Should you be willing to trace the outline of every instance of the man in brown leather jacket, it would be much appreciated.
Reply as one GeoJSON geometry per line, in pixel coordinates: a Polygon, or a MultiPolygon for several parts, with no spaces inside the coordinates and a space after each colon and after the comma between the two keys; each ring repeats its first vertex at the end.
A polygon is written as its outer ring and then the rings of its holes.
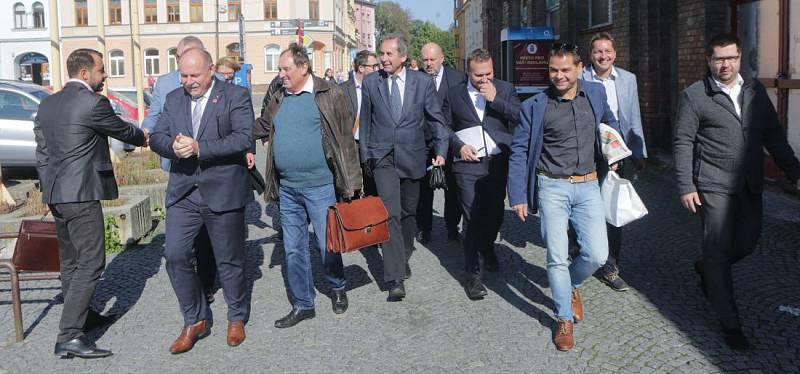
{"type": "Polygon", "coordinates": [[[315,295],[308,242],[308,221],[313,225],[317,245],[324,267],[325,277],[332,289],[331,295],[333,311],[338,314],[345,312],[348,306],[341,254],[326,251],[325,240],[327,208],[342,199],[351,199],[362,186],[361,172],[357,149],[351,131],[354,120],[348,109],[343,92],[323,79],[313,76],[305,49],[293,43],[279,57],[279,73],[284,86],[271,97],[261,117],[256,120],[253,133],[254,139],[261,139],[266,146],[265,199],[280,201],[280,219],[283,232],[289,292],[292,296],[293,306],[289,314],[274,323],[277,328],[286,328],[315,316],[314,301],[315,295]]]}

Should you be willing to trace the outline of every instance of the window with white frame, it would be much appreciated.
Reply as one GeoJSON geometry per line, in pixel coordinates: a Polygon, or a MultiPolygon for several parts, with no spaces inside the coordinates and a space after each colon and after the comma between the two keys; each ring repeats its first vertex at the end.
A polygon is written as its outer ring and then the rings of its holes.
{"type": "Polygon", "coordinates": [[[25,22],[26,18],[26,14],[25,7],[22,3],[15,4],[13,9],[14,11],[14,29],[22,29],[26,27],[25,22]]]}
{"type": "Polygon", "coordinates": [[[124,53],[120,50],[113,50],[109,52],[109,59],[110,77],[121,77],[125,75],[124,68],[124,53]]]}
{"type": "Polygon", "coordinates": [[[39,2],[34,2],[32,8],[34,28],[45,28],[44,6],[39,2]]]}
{"type": "Polygon", "coordinates": [[[278,72],[278,62],[280,54],[280,46],[273,44],[265,46],[264,50],[265,62],[265,72],[278,72]]]}
{"type": "Polygon", "coordinates": [[[168,49],[168,68],[169,72],[176,71],[177,67],[176,48],[172,48],[168,49]]]}
{"type": "Polygon", "coordinates": [[[159,51],[155,49],[147,49],[144,56],[145,62],[145,75],[151,76],[152,75],[160,75],[159,62],[159,51]]]}
{"type": "Polygon", "coordinates": [[[612,16],[611,12],[612,8],[612,0],[588,0],[588,23],[589,27],[599,26],[609,24],[612,22],[612,16]]]}

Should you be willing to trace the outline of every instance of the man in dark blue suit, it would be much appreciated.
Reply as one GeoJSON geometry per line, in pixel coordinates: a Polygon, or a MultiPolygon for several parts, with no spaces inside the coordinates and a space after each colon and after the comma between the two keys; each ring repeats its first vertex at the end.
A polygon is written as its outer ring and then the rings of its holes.
{"type": "Polygon", "coordinates": [[[227,84],[214,78],[211,54],[196,47],[185,52],[179,62],[183,89],[174,91],[169,94],[158,122],[151,137],[150,147],[161,156],[172,160],[166,203],[167,208],[165,253],[167,270],[184,318],[184,329],[169,349],[172,354],[189,351],[197,340],[208,335],[212,322],[212,315],[200,281],[192,263],[194,240],[203,224],[207,227],[218,269],[218,274],[228,308],[228,345],[237,346],[245,339],[244,324],[249,316],[249,297],[246,292],[245,275],[245,233],[244,206],[253,197],[248,174],[245,154],[250,147],[254,117],[249,92],[241,87],[227,84]]]}
{"type": "Polygon", "coordinates": [[[389,301],[398,301],[405,297],[404,281],[411,272],[407,262],[412,252],[416,226],[415,217],[420,188],[419,184],[426,173],[426,147],[424,126],[430,126],[436,156],[432,165],[444,165],[448,147],[449,132],[438,100],[429,100],[436,95],[434,81],[424,73],[404,68],[408,50],[407,44],[401,36],[386,35],[381,43],[380,58],[383,69],[380,73],[366,76],[363,83],[359,133],[359,146],[362,162],[367,163],[367,170],[373,174],[378,192],[389,213],[389,226],[390,240],[383,245],[384,278],[389,284],[389,301]]]}
{"type": "MultiPolygon", "coordinates": [[[[514,131],[509,162],[508,191],[510,204],[520,219],[524,222],[529,210],[540,213],[541,232],[547,248],[547,274],[556,310],[557,324],[554,342],[558,350],[567,351],[574,347],[573,322],[581,321],[584,315],[579,288],[583,281],[605,263],[608,253],[608,246],[603,203],[597,174],[605,174],[609,168],[600,150],[599,123],[604,122],[618,130],[618,124],[608,104],[603,86],[598,83],[578,80],[582,66],[576,45],[554,44],[549,57],[549,75],[552,85],[543,92],[523,102],[520,114],[520,123],[514,131]],[[580,253],[573,261],[569,262],[567,229],[570,222],[576,230],[580,253]]],[[[612,171],[618,168],[616,164],[611,166],[612,171]]]]}
{"type": "Polygon", "coordinates": [[[446,112],[454,132],[451,136],[450,147],[453,158],[452,169],[456,182],[459,202],[463,211],[464,250],[466,279],[465,288],[469,299],[481,299],[488,293],[481,280],[479,260],[483,263],[485,271],[498,272],[499,266],[494,250],[494,243],[503,220],[506,182],[512,130],[519,120],[520,103],[512,84],[494,78],[491,54],[482,48],[471,52],[467,60],[467,71],[468,81],[455,86],[448,91],[446,112]],[[480,144],[466,144],[456,132],[480,126],[485,133],[480,144]],[[496,144],[499,152],[486,155],[486,137],[496,144]]]}
{"type": "MultiPolygon", "coordinates": [[[[452,68],[443,65],[444,55],[439,45],[431,42],[424,45],[421,50],[424,71],[433,78],[439,103],[444,104],[445,98],[450,89],[466,81],[465,74],[452,68]]],[[[444,208],[444,217],[449,240],[459,240],[458,226],[461,219],[461,208],[458,201],[455,184],[451,168],[452,164],[449,158],[445,169],[448,187],[444,192],[445,199],[444,208]]],[[[416,215],[417,226],[419,230],[417,240],[423,244],[431,241],[434,190],[430,188],[430,184],[424,181],[420,183],[421,189],[416,215]]],[[[428,152],[431,157],[435,156],[430,132],[426,130],[426,141],[428,141],[428,152]]],[[[446,115],[447,108],[443,105],[442,109],[446,115]]]]}

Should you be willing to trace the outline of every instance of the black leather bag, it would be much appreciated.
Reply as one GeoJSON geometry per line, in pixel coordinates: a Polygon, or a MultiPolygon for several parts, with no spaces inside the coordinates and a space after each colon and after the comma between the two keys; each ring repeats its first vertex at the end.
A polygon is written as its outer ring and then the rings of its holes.
{"type": "Polygon", "coordinates": [[[433,166],[429,173],[429,185],[431,189],[446,189],[448,188],[447,184],[444,170],[442,166],[433,166]]]}

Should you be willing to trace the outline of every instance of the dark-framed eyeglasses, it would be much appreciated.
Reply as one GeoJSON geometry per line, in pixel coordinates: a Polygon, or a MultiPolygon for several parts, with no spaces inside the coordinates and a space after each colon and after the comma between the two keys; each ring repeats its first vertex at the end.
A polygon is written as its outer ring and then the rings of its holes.
{"type": "Polygon", "coordinates": [[[556,43],[551,46],[551,51],[562,51],[576,53],[578,52],[578,46],[574,44],[566,43],[556,43]]]}

